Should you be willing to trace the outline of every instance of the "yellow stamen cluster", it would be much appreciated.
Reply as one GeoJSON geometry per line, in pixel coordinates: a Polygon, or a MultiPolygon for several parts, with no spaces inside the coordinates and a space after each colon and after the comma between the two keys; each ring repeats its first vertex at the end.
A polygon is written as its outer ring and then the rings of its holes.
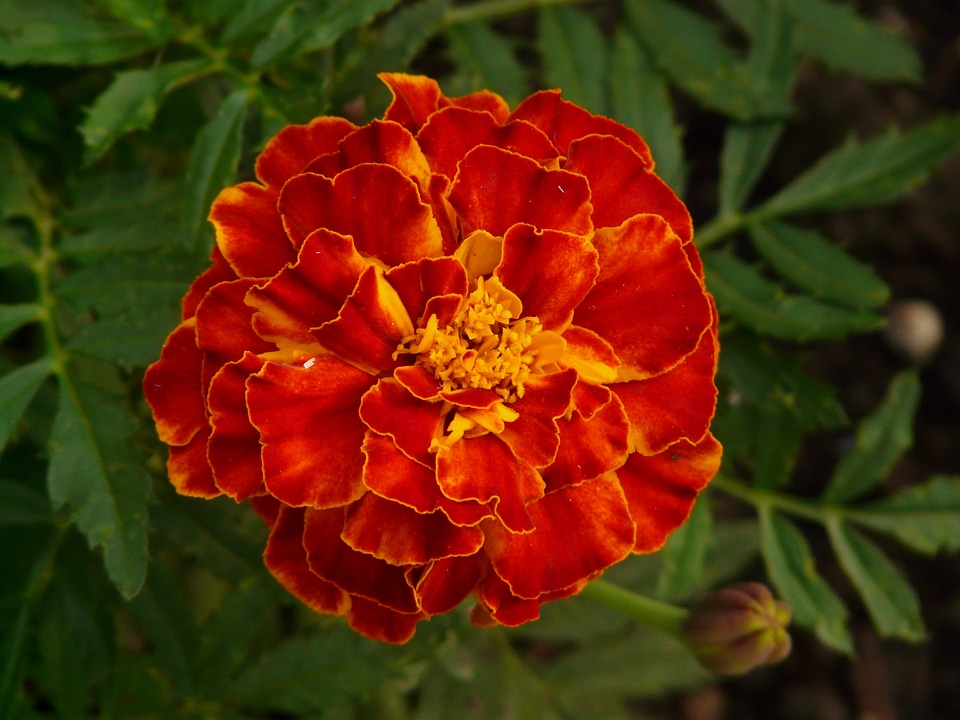
{"type": "Polygon", "coordinates": [[[508,403],[524,396],[524,384],[535,364],[538,353],[532,342],[543,327],[536,317],[519,318],[520,305],[515,296],[481,277],[476,288],[467,298],[451,324],[444,328],[438,327],[437,315],[431,315],[426,326],[403,340],[397,352],[418,354],[418,363],[431,370],[447,391],[465,388],[493,389],[508,403]]]}

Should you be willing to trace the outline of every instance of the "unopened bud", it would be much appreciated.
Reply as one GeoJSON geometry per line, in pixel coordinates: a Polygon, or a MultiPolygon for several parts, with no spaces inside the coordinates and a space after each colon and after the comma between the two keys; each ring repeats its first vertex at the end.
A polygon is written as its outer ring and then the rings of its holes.
{"type": "Polygon", "coordinates": [[[793,615],[789,605],[775,599],[769,589],[760,583],[746,581],[706,594],[695,602],[681,628],[682,638],[704,667],[718,674],[733,675],[743,674],[761,666],[777,663],[789,655],[792,644],[787,628],[793,615]]]}

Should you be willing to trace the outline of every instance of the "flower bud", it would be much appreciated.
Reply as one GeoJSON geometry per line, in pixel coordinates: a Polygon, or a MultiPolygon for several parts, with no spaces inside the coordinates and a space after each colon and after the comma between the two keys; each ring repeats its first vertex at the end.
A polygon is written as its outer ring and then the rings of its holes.
{"type": "Polygon", "coordinates": [[[704,667],[718,674],[739,675],[763,665],[775,664],[788,656],[792,645],[787,629],[793,614],[788,604],[774,598],[770,590],[762,583],[746,582],[737,584],[706,594],[695,602],[681,628],[682,638],[704,667]]]}

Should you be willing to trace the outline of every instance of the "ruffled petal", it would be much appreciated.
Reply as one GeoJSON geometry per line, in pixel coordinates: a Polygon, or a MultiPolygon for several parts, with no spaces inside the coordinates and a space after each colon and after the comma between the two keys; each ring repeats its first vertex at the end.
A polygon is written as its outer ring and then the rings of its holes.
{"type": "Polygon", "coordinates": [[[610,386],[623,402],[630,420],[631,430],[631,445],[643,455],[654,455],[682,438],[696,443],[706,434],[716,406],[717,392],[713,382],[716,370],[718,346],[715,332],[705,332],[697,350],[672,369],[660,375],[644,380],[620,383],[610,386]]]}
{"type": "Polygon", "coordinates": [[[247,401],[251,423],[260,431],[264,476],[268,491],[289,506],[330,507],[344,505],[359,498],[363,494],[362,473],[364,458],[361,448],[366,429],[357,412],[361,397],[374,381],[369,375],[333,357],[319,356],[308,366],[267,364],[247,381],[247,401]]]}
{"type": "Polygon", "coordinates": [[[451,322],[461,300],[467,293],[467,278],[465,269],[459,261],[450,257],[424,259],[393,268],[386,272],[385,279],[396,291],[411,320],[420,327],[424,326],[429,316],[427,309],[428,302],[432,299],[447,298],[439,303],[450,306],[442,311],[437,306],[429,310],[438,314],[439,326],[442,327],[451,322]]]}
{"type": "Polygon", "coordinates": [[[651,171],[643,159],[621,141],[608,135],[592,135],[571,142],[564,168],[585,176],[589,181],[594,209],[592,217],[595,227],[617,227],[630,217],[639,214],[653,214],[662,216],[685,244],[693,237],[692,220],[686,207],[660,178],[651,171]]]}
{"type": "Polygon", "coordinates": [[[475,501],[488,505],[507,528],[514,532],[529,532],[535,525],[527,510],[527,504],[543,496],[544,484],[538,473],[527,463],[517,458],[509,448],[495,436],[489,434],[441,446],[437,453],[437,478],[443,495],[455,501],[475,501]]]}
{"type": "Polygon", "coordinates": [[[638,215],[616,228],[606,228],[596,231],[594,242],[600,254],[600,274],[594,287],[576,311],[573,322],[595,332],[610,344],[624,366],[620,371],[621,379],[641,379],[657,375],[676,365],[699,346],[701,336],[713,321],[711,305],[702,283],[692,269],[679,239],[662,218],[654,215],[638,215]]]}
{"type": "Polygon", "coordinates": [[[353,630],[370,639],[393,644],[402,644],[407,642],[413,637],[417,623],[427,617],[424,613],[405,613],[397,612],[376,602],[357,596],[353,596],[351,608],[347,615],[348,624],[353,630]]]}
{"type": "Polygon", "coordinates": [[[281,347],[310,345],[316,342],[310,330],[336,318],[345,300],[353,291],[360,276],[369,265],[356,250],[352,238],[322,228],[313,232],[305,239],[296,263],[287,266],[265,284],[252,287],[245,297],[245,303],[256,309],[251,326],[260,337],[281,347]]]}
{"type": "MultiPolygon", "coordinates": [[[[579,412],[573,412],[569,418],[558,421],[560,442],[559,450],[552,465],[541,472],[545,482],[547,493],[595,479],[622,466],[627,458],[629,450],[629,435],[630,425],[622,405],[604,386],[588,386],[591,392],[603,391],[611,398],[589,417],[585,417],[579,412]]],[[[594,405],[587,405],[592,410],[594,405]]]]}
{"type": "Polygon", "coordinates": [[[362,449],[366,457],[363,479],[366,487],[374,494],[407,506],[420,513],[429,513],[438,509],[443,498],[436,480],[436,474],[434,470],[412,460],[399,449],[391,438],[368,431],[363,444],[362,449]]]}
{"type": "Polygon", "coordinates": [[[432,114],[438,110],[443,97],[438,83],[430,78],[397,73],[379,73],[377,77],[388,86],[394,98],[384,114],[384,119],[399,123],[412,133],[416,134],[432,114]]]}
{"type": "Polygon", "coordinates": [[[272,530],[276,524],[281,510],[285,506],[272,496],[268,495],[261,495],[257,496],[251,496],[248,500],[249,506],[256,512],[267,527],[272,530]]]}
{"type": "Polygon", "coordinates": [[[518,296],[522,303],[524,316],[536,316],[547,330],[563,331],[570,322],[575,310],[593,286],[599,273],[598,254],[588,237],[551,230],[539,230],[528,224],[518,224],[509,228],[504,235],[501,260],[494,273],[508,289],[518,296]]]}
{"type": "Polygon", "coordinates": [[[462,161],[450,191],[449,200],[460,218],[464,236],[480,228],[500,237],[514,224],[525,223],[540,229],[550,229],[584,236],[592,231],[589,185],[584,177],[567,171],[546,169],[534,160],[513,152],[490,146],[479,146],[470,151],[462,161]]]}
{"type": "Polygon", "coordinates": [[[503,123],[508,117],[510,112],[508,103],[499,95],[489,90],[482,90],[477,92],[454,98],[443,98],[453,106],[488,113],[494,117],[498,123],[503,123]]]}
{"type": "Polygon", "coordinates": [[[217,245],[234,272],[241,277],[269,277],[275,274],[288,263],[295,262],[297,250],[287,235],[277,211],[278,190],[248,182],[223,189],[214,201],[208,218],[215,225],[217,245]]]}
{"type": "Polygon", "coordinates": [[[558,428],[558,419],[565,415],[570,407],[572,391],[577,382],[577,374],[573,369],[547,375],[533,375],[526,381],[524,396],[510,406],[520,415],[515,421],[506,423],[499,436],[511,449],[516,456],[536,468],[541,468],[553,463],[561,441],[558,428]]]}
{"type": "Polygon", "coordinates": [[[345,615],[351,606],[350,598],[342,589],[320,578],[311,571],[307,561],[307,554],[303,543],[305,509],[281,505],[270,534],[263,557],[266,567],[283,587],[315,611],[326,614],[345,615]]]}
{"type": "Polygon", "coordinates": [[[441,398],[439,394],[442,388],[442,382],[437,379],[435,375],[420,365],[412,365],[395,368],[394,379],[405,388],[411,395],[422,400],[435,401],[441,398]]]}
{"type": "Polygon", "coordinates": [[[389,564],[371,555],[359,552],[349,547],[341,538],[344,525],[344,511],[341,507],[321,510],[310,509],[306,512],[303,540],[310,568],[316,575],[340,588],[351,595],[366,598],[400,613],[418,613],[419,607],[411,586],[407,581],[404,567],[389,564]]]}
{"type": "Polygon", "coordinates": [[[414,137],[406,128],[395,122],[373,121],[344,138],[340,145],[341,167],[345,169],[365,163],[375,163],[391,165],[405,175],[416,179],[421,186],[425,186],[431,173],[431,167],[414,137]]]}
{"type": "Polygon", "coordinates": [[[357,130],[357,126],[343,118],[333,117],[319,117],[305,125],[293,125],[285,127],[272,139],[266,145],[256,161],[255,169],[257,177],[265,184],[279,190],[288,179],[300,173],[314,159],[321,155],[336,151],[340,140],[357,130]]]}
{"type": "Polygon", "coordinates": [[[212,265],[194,280],[184,297],[181,305],[182,309],[181,316],[183,320],[191,318],[196,314],[197,307],[209,289],[219,283],[238,279],[236,274],[227,262],[217,245],[214,245],[211,255],[212,265]]]}
{"type": "Polygon", "coordinates": [[[372,493],[368,493],[347,509],[346,518],[341,538],[355,550],[372,555],[392,565],[423,565],[432,561],[450,557],[472,555],[480,549],[485,538],[479,527],[462,527],[452,524],[443,512],[419,513],[407,506],[383,498],[372,493]]]}
{"type": "Polygon", "coordinates": [[[424,401],[414,396],[402,385],[394,379],[386,378],[380,380],[364,395],[360,405],[360,417],[371,429],[380,434],[389,436],[404,454],[427,468],[433,468],[435,457],[430,451],[431,442],[441,434],[444,420],[440,404],[424,401]]]}
{"type": "Polygon", "coordinates": [[[561,155],[567,155],[572,140],[593,134],[611,135],[623,141],[639,155],[652,171],[654,164],[648,146],[635,131],[606,117],[594,115],[574,104],[562,99],[558,90],[546,90],[534,94],[520,103],[510,116],[510,120],[525,120],[536,126],[552,140],[559,150],[561,155]]]}
{"type": "Polygon", "coordinates": [[[253,495],[262,494],[265,490],[261,460],[259,431],[251,424],[246,406],[245,385],[247,378],[261,369],[264,363],[257,355],[247,352],[239,361],[228,363],[212,378],[208,394],[208,405],[212,430],[207,449],[207,457],[217,486],[227,495],[239,502],[253,495]]]}
{"type": "Polygon", "coordinates": [[[377,258],[390,267],[426,257],[436,257],[442,253],[442,237],[430,205],[422,201],[416,184],[394,167],[387,165],[365,164],[345,170],[332,179],[315,174],[305,173],[291,178],[280,193],[278,206],[284,227],[298,245],[315,229],[324,228],[353,237],[357,249],[362,255],[377,258]]]}
{"type": "Polygon", "coordinates": [[[196,340],[196,320],[190,319],[181,323],[166,339],[159,360],[151,365],[145,373],[143,384],[144,395],[151,407],[158,434],[163,443],[176,446],[186,445],[198,432],[208,427],[201,377],[203,356],[196,340]]]}
{"type": "Polygon", "coordinates": [[[636,453],[630,455],[625,465],[616,471],[637,527],[636,541],[632,552],[642,553],[655,551],[663,545],[669,535],[687,519],[698,494],[719,469],[722,451],[721,446],[710,433],[695,445],[682,439],[655,456],[646,456],[636,453]]]}
{"type": "Polygon", "coordinates": [[[428,565],[417,582],[415,590],[421,606],[425,612],[432,615],[446,613],[453,609],[468,597],[483,577],[487,562],[483,554],[479,553],[473,555],[443,558],[428,565]]]}
{"type": "Polygon", "coordinates": [[[211,432],[207,428],[197,434],[185,445],[170,445],[167,463],[168,478],[177,492],[183,495],[210,499],[220,495],[221,491],[215,484],[212,472],[206,456],[208,438],[211,432]]]}
{"type": "Polygon", "coordinates": [[[478,600],[480,601],[471,614],[471,622],[477,627],[489,627],[499,624],[511,627],[515,627],[540,618],[540,606],[545,603],[573,596],[580,592],[587,583],[587,579],[575,583],[567,588],[543,594],[535,600],[518,597],[511,592],[509,585],[493,572],[487,572],[478,592],[478,600]]]}
{"type": "Polygon", "coordinates": [[[561,368],[574,368],[585,382],[596,384],[610,383],[617,379],[621,363],[611,345],[592,330],[573,325],[564,330],[562,337],[566,343],[566,352],[557,362],[561,368]]]}

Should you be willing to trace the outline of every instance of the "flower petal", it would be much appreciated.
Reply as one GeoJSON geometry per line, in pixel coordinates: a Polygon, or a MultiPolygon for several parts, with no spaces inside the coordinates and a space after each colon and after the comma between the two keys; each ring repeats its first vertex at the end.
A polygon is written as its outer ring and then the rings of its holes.
{"type": "Polygon", "coordinates": [[[451,308],[454,314],[459,307],[459,302],[467,293],[467,278],[465,269],[459,261],[450,257],[427,258],[393,268],[386,272],[385,279],[396,291],[409,316],[416,326],[424,326],[428,318],[427,309],[428,302],[432,299],[446,298],[440,305],[450,305],[441,317],[437,309],[431,311],[437,312],[441,328],[452,321],[451,308]]]}
{"type": "Polygon", "coordinates": [[[498,624],[514,627],[540,618],[540,607],[543,603],[557,600],[576,595],[588,583],[586,578],[566,588],[544,594],[536,599],[529,599],[518,597],[512,593],[509,585],[493,572],[488,572],[479,589],[479,598],[481,602],[475,607],[471,617],[471,622],[478,627],[488,627],[498,624]]]}
{"type": "Polygon", "coordinates": [[[479,146],[470,151],[462,161],[450,191],[449,201],[461,219],[463,236],[480,228],[500,237],[514,224],[525,223],[540,229],[552,229],[574,234],[589,234],[592,229],[589,185],[584,177],[564,170],[548,170],[534,160],[513,152],[490,146],[479,146]]]}
{"type": "Polygon", "coordinates": [[[192,318],[181,323],[166,339],[159,359],[148,368],[144,376],[143,387],[144,395],[151,407],[160,440],[170,445],[179,446],[187,444],[197,433],[208,427],[201,380],[201,371],[203,356],[196,340],[196,321],[192,318]]]}
{"type": "Polygon", "coordinates": [[[189,496],[211,498],[221,495],[220,489],[216,486],[211,469],[206,457],[207,445],[210,432],[208,428],[197,434],[185,445],[170,445],[169,450],[167,469],[169,480],[179,494],[189,496]]]}
{"type": "Polygon", "coordinates": [[[521,533],[533,530],[534,524],[527,510],[527,504],[543,496],[544,484],[538,473],[527,463],[518,459],[508,447],[495,436],[490,434],[468,439],[463,439],[450,445],[442,445],[437,451],[437,478],[443,495],[455,501],[472,500],[489,505],[496,515],[510,531],[521,533]]]}
{"type": "Polygon", "coordinates": [[[416,184],[394,167],[388,165],[364,164],[343,171],[332,179],[307,172],[289,179],[280,194],[278,206],[284,227],[298,245],[315,229],[324,228],[353,237],[357,250],[364,256],[376,257],[390,267],[425,257],[439,256],[442,252],[442,237],[430,205],[422,201],[416,184]]]}
{"type": "Polygon", "coordinates": [[[473,555],[444,558],[429,564],[417,582],[415,590],[424,612],[432,615],[451,611],[470,594],[481,580],[487,564],[484,556],[479,553],[473,555]]]}
{"type": "Polygon", "coordinates": [[[415,613],[420,610],[412,588],[408,583],[404,568],[390,564],[371,555],[359,552],[349,547],[341,538],[344,522],[344,511],[341,507],[321,510],[310,509],[306,512],[303,541],[310,569],[319,577],[335,585],[351,595],[363,597],[401,613],[415,613]]]}
{"type": "Polygon", "coordinates": [[[441,434],[443,427],[443,417],[440,404],[421,400],[410,393],[403,385],[391,378],[380,379],[363,397],[359,407],[360,417],[373,431],[390,437],[396,445],[405,455],[431,470],[434,466],[435,457],[429,450],[432,441],[441,434]]]}
{"type": "Polygon", "coordinates": [[[442,512],[419,513],[407,506],[380,497],[370,492],[347,509],[346,519],[341,537],[354,550],[372,555],[392,565],[423,565],[432,561],[450,557],[472,555],[480,549],[484,541],[483,533],[476,527],[460,527],[452,524],[442,512]]]}
{"type": "Polygon", "coordinates": [[[214,201],[208,218],[215,225],[217,245],[234,272],[241,277],[270,277],[280,270],[283,266],[296,261],[296,248],[288,237],[277,211],[278,190],[248,182],[223,189],[214,201]]]}
{"type": "Polygon", "coordinates": [[[260,337],[281,347],[310,345],[316,342],[310,330],[334,319],[348,296],[352,293],[361,274],[369,265],[356,250],[352,238],[321,228],[308,235],[301,248],[297,262],[284,268],[266,283],[251,288],[245,297],[245,303],[258,310],[252,319],[252,327],[260,337]]]}
{"type": "Polygon", "coordinates": [[[362,481],[363,455],[360,449],[367,428],[356,413],[361,397],[374,381],[369,375],[333,357],[320,356],[308,367],[268,363],[247,381],[247,400],[251,422],[260,432],[265,483],[269,492],[288,505],[297,506],[330,507],[344,505],[359,498],[364,491],[362,481]]]}
{"type": "Polygon", "coordinates": [[[616,227],[635,214],[653,214],[662,216],[685,244],[693,237],[692,220],[686,207],[660,178],[652,172],[645,161],[622,141],[608,135],[592,135],[572,141],[564,168],[585,176],[589,181],[594,209],[592,217],[595,227],[616,227]]]}
{"type": "Polygon", "coordinates": [[[435,401],[440,398],[439,392],[442,388],[442,383],[429,371],[420,365],[401,366],[394,370],[394,377],[411,395],[422,400],[435,401]]]}
{"type": "Polygon", "coordinates": [[[659,374],[676,365],[699,346],[701,336],[713,322],[711,305],[702,283],[692,269],[679,239],[662,218],[654,215],[638,215],[618,227],[598,230],[593,238],[600,255],[600,274],[593,289],[575,313],[574,322],[597,333],[610,344],[624,366],[620,371],[621,379],[641,379],[659,374]]]}
{"type": "Polygon", "coordinates": [[[642,553],[655,551],[663,545],[669,535],[686,520],[698,494],[719,469],[722,451],[720,444],[709,433],[695,445],[682,439],[655,456],[645,456],[639,453],[630,454],[626,464],[616,472],[628,502],[631,514],[637,525],[636,542],[632,552],[642,553]]]}
{"type": "Polygon", "coordinates": [[[621,363],[610,344],[593,331],[572,324],[564,331],[563,338],[566,343],[566,351],[558,361],[558,365],[563,368],[574,368],[585,382],[596,384],[608,383],[616,380],[621,363]]]}
{"type": "MultiPolygon", "coordinates": [[[[510,112],[508,103],[499,95],[489,90],[481,90],[470,94],[454,98],[444,98],[450,105],[461,108],[489,113],[501,124],[506,120],[510,112]]],[[[441,108],[444,102],[441,101],[441,108]]]]}
{"type": "Polygon", "coordinates": [[[443,96],[437,82],[429,78],[398,73],[379,73],[377,77],[388,86],[394,98],[384,114],[384,119],[396,122],[415,134],[431,115],[438,110],[443,96]]]}
{"type": "Polygon", "coordinates": [[[623,141],[640,156],[652,171],[654,163],[648,146],[635,131],[606,117],[594,115],[574,104],[562,99],[558,90],[547,90],[533,94],[518,105],[511,115],[509,120],[525,120],[536,126],[552,140],[559,150],[561,155],[567,155],[572,140],[593,134],[611,135],[623,141]]]}
{"type": "Polygon", "coordinates": [[[257,159],[255,169],[257,177],[265,184],[279,190],[288,179],[300,173],[314,159],[321,155],[336,151],[340,140],[357,130],[357,126],[342,118],[334,117],[319,117],[305,125],[293,125],[285,127],[272,139],[266,145],[257,159]]]}
{"type": "Polygon", "coordinates": [[[511,449],[515,455],[535,468],[541,468],[553,463],[561,441],[557,420],[567,413],[571,402],[571,394],[577,382],[577,373],[571,369],[556,373],[530,376],[525,383],[524,396],[510,406],[520,415],[515,421],[507,423],[499,436],[511,449]]]}
{"type": "Polygon", "coordinates": [[[636,450],[644,455],[654,455],[682,438],[696,443],[706,434],[716,406],[717,392],[713,382],[716,370],[718,346],[715,332],[705,332],[697,350],[672,369],[660,375],[645,380],[617,383],[611,387],[624,403],[631,425],[631,443],[636,450]]]}
{"type": "Polygon", "coordinates": [[[587,236],[570,234],[553,230],[539,230],[528,224],[518,224],[509,228],[504,235],[501,260],[494,273],[508,289],[518,296],[522,303],[524,316],[536,316],[547,330],[563,331],[569,324],[575,310],[593,286],[599,273],[598,254],[587,236]]]}
{"type": "Polygon", "coordinates": [[[616,476],[610,475],[576,486],[569,486],[548,495],[527,507],[536,527],[531,533],[515,534],[494,521],[485,521],[481,526],[486,537],[485,549],[495,571],[510,587],[513,594],[521,598],[536,599],[545,593],[561,590],[589,577],[624,558],[634,546],[635,526],[616,476]]]}
{"type": "Polygon", "coordinates": [[[257,355],[246,351],[241,360],[225,364],[211,381],[207,399],[212,431],[207,448],[207,459],[211,467],[216,484],[224,493],[239,502],[252,495],[262,494],[265,490],[261,460],[259,432],[250,422],[246,405],[246,379],[261,369],[264,363],[257,355]]]}
{"type": "Polygon", "coordinates": [[[265,565],[283,587],[317,612],[335,615],[344,615],[351,605],[349,596],[342,590],[312,573],[307,562],[307,554],[303,543],[305,509],[280,505],[278,514],[269,536],[264,554],[265,565]]]}
{"type": "Polygon", "coordinates": [[[195,315],[197,307],[209,289],[221,282],[236,280],[237,276],[225,259],[218,246],[214,245],[211,255],[212,265],[193,281],[182,302],[182,312],[181,316],[183,320],[189,319],[195,315]]]}
{"type": "Polygon", "coordinates": [[[371,639],[392,644],[403,644],[410,640],[415,633],[416,624],[427,617],[424,613],[414,613],[414,614],[397,612],[378,603],[358,596],[352,596],[352,602],[350,610],[347,615],[348,624],[353,630],[371,639]]]}
{"type": "Polygon", "coordinates": [[[366,458],[363,473],[364,485],[374,494],[407,506],[420,513],[431,513],[439,508],[443,497],[436,480],[436,474],[434,470],[412,460],[399,449],[391,438],[371,432],[367,432],[362,448],[366,458]]]}
{"type": "Polygon", "coordinates": [[[415,179],[421,187],[425,187],[431,174],[431,168],[415,138],[406,128],[395,122],[375,120],[345,138],[340,144],[341,167],[345,169],[365,163],[374,163],[391,165],[407,176],[415,179]]]}

